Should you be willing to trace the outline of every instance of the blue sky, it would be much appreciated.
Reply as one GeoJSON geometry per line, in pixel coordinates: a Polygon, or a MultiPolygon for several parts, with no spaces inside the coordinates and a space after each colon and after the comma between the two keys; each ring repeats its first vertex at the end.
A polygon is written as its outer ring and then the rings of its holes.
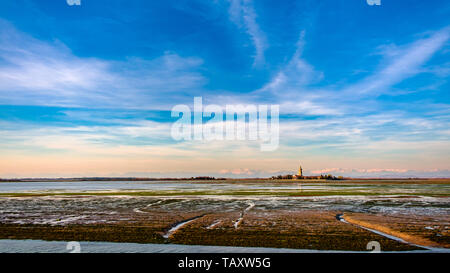
{"type": "Polygon", "coordinates": [[[332,173],[336,175],[363,176],[450,176],[450,171],[450,91],[450,3],[446,1],[382,1],[380,6],[369,6],[365,0],[283,1],[254,0],[168,1],[105,1],[81,0],[81,6],[70,6],[64,1],[17,1],[3,1],[0,13],[0,177],[81,176],[175,176],[208,175],[232,177],[263,176],[293,172],[302,164],[306,174],[332,173]],[[202,96],[205,104],[280,104],[280,148],[272,152],[261,152],[257,143],[246,141],[228,141],[206,142],[174,141],[170,135],[171,119],[170,110],[176,104],[192,104],[194,96],[202,96]]]}

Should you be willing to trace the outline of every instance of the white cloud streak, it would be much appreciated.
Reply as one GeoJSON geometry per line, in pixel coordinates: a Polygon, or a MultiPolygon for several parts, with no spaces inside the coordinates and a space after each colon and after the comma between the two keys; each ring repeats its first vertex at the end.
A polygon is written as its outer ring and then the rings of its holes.
{"type": "Polygon", "coordinates": [[[359,94],[365,94],[370,93],[371,95],[383,93],[387,93],[390,87],[400,82],[405,79],[409,78],[422,72],[421,69],[422,65],[427,61],[440,49],[446,44],[450,37],[450,27],[447,27],[432,34],[426,38],[420,39],[402,48],[393,47],[396,49],[391,49],[383,52],[387,59],[387,65],[372,75],[368,77],[361,82],[346,89],[345,92],[352,95],[359,94]]]}
{"type": "Polygon", "coordinates": [[[0,21],[0,98],[3,103],[12,104],[45,105],[75,107],[90,107],[155,108],[158,103],[161,107],[169,101],[179,100],[179,92],[188,91],[197,92],[206,81],[204,77],[196,70],[203,64],[201,59],[190,57],[185,58],[171,52],[166,52],[161,57],[150,60],[131,58],[124,61],[106,61],[93,58],[81,58],[72,54],[69,49],[59,42],[43,42],[18,31],[6,21],[0,21]]]}
{"type": "Polygon", "coordinates": [[[267,47],[267,40],[256,21],[257,17],[253,4],[252,0],[230,0],[230,5],[229,12],[231,21],[235,23],[238,27],[244,28],[251,39],[255,48],[254,65],[257,66],[264,64],[265,60],[264,53],[267,47]]]}

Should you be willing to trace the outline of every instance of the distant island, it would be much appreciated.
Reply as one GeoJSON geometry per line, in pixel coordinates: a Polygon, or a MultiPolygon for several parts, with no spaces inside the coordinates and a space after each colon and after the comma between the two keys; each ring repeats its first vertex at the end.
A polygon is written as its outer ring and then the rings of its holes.
{"type": "Polygon", "coordinates": [[[0,179],[0,182],[44,182],[42,181],[50,182],[54,181],[55,182],[67,182],[90,181],[180,181],[203,180],[225,180],[228,178],[218,178],[207,176],[197,176],[199,177],[181,178],[161,178],[139,177],[82,177],[76,178],[78,177],[68,178],[20,178],[4,179],[0,179]]]}

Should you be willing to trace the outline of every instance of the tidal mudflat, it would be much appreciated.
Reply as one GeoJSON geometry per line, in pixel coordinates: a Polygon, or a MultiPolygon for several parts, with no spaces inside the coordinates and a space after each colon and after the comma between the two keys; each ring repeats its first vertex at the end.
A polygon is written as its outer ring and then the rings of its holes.
{"type": "Polygon", "coordinates": [[[371,241],[379,241],[382,251],[408,251],[432,249],[443,251],[450,248],[450,180],[375,180],[313,181],[233,180],[215,181],[160,181],[44,182],[16,182],[0,183],[0,239],[31,239],[53,241],[84,241],[186,245],[281,248],[309,250],[354,251],[367,251],[367,244],[371,241]]]}

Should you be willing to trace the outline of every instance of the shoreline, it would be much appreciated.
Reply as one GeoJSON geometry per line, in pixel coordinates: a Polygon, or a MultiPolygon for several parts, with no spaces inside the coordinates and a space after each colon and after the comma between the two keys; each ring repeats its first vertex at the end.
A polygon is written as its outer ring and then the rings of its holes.
{"type": "Polygon", "coordinates": [[[98,186],[93,182],[69,186],[52,182],[36,184],[5,184],[0,195],[0,239],[33,239],[65,241],[84,241],[195,245],[305,249],[347,251],[366,251],[367,244],[372,241],[379,242],[383,251],[402,251],[422,249],[364,229],[360,226],[355,226],[340,222],[335,215],[340,214],[368,223],[388,228],[401,233],[424,238],[441,247],[450,247],[449,185],[438,183],[395,185],[381,183],[367,184],[334,182],[302,184],[298,183],[259,182],[238,183],[202,181],[198,184],[182,182],[168,183],[135,183],[129,182],[117,184],[113,181],[98,186]]]}
{"type": "Polygon", "coordinates": [[[450,184],[450,178],[439,177],[437,178],[387,178],[356,178],[346,177],[342,179],[312,179],[308,178],[302,179],[283,179],[261,178],[224,178],[206,179],[184,178],[149,178],[127,177],[101,177],[95,178],[34,178],[0,179],[0,184],[4,183],[25,182],[29,183],[36,182],[116,182],[114,181],[121,182],[127,181],[138,182],[180,182],[203,183],[239,183],[268,182],[284,183],[288,184],[297,183],[368,183],[387,183],[414,184],[421,183],[428,184],[426,183],[450,184]]]}

